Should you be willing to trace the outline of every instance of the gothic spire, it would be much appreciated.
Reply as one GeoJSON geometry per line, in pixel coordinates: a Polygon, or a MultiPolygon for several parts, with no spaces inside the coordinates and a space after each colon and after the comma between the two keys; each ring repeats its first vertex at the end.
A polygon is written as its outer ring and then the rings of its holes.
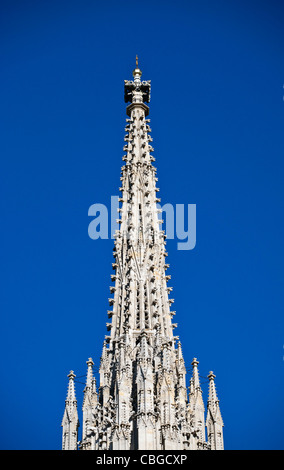
{"type": "Polygon", "coordinates": [[[78,409],[77,408],[77,402],[75,393],[75,389],[74,380],[76,376],[72,370],[71,370],[67,377],[69,378],[68,388],[66,402],[66,407],[70,416],[73,414],[74,410],[78,409]]]}
{"type": "Polygon", "coordinates": [[[193,358],[193,360],[191,364],[193,368],[193,387],[195,392],[201,390],[200,385],[199,377],[198,366],[199,363],[196,358],[193,358]]]}
{"type": "Polygon", "coordinates": [[[202,396],[202,392],[199,379],[198,365],[199,363],[195,357],[191,363],[193,368],[192,381],[192,395],[190,401],[192,407],[193,413],[193,421],[196,432],[198,436],[198,445],[205,440],[205,428],[204,409],[204,404],[202,396]]]}
{"type": "Polygon", "coordinates": [[[63,450],[77,450],[78,432],[79,422],[77,408],[77,402],[75,394],[75,388],[74,384],[75,374],[71,370],[68,376],[69,380],[68,386],[67,397],[65,403],[65,409],[63,418],[62,422],[63,434],[63,439],[62,446],[63,450]]]}
{"type": "Polygon", "coordinates": [[[211,370],[208,375],[209,383],[209,393],[207,405],[207,414],[206,423],[208,438],[210,445],[212,450],[221,450],[224,448],[223,439],[223,427],[224,425],[219,406],[219,401],[217,395],[215,384],[215,376],[211,370]]]}
{"type": "Polygon", "coordinates": [[[210,371],[208,376],[209,382],[209,393],[208,404],[211,408],[212,410],[216,408],[216,404],[219,403],[217,396],[217,394],[215,384],[215,377],[216,377],[213,372],[214,371],[210,371]]]}
{"type": "MultiPolygon", "coordinates": [[[[121,192],[118,223],[120,227],[115,233],[112,284],[110,291],[113,295],[108,301],[111,309],[107,311],[109,322],[107,326],[108,333],[104,340],[99,370],[100,382],[97,394],[93,374],[93,362],[91,358],[87,361],[87,375],[83,406],[83,428],[81,448],[97,450],[137,449],[142,450],[176,450],[210,448],[205,438],[204,408],[196,358],[192,361],[193,372],[189,397],[186,388],[186,368],[178,336],[174,336],[173,329],[178,325],[172,322],[171,306],[174,300],[169,297],[172,289],[168,284],[171,276],[165,273],[169,266],[166,262],[165,234],[160,226],[162,222],[158,216],[159,210],[157,204],[162,201],[157,196],[157,170],[153,164],[154,160],[150,123],[148,118],[151,86],[151,82],[141,80],[142,74],[136,55],[136,66],[133,72],[133,80],[124,80],[124,98],[127,105],[126,111],[127,115],[122,159],[124,163],[121,169],[121,192]]],[[[66,416],[69,409],[66,405],[66,416]]]]}

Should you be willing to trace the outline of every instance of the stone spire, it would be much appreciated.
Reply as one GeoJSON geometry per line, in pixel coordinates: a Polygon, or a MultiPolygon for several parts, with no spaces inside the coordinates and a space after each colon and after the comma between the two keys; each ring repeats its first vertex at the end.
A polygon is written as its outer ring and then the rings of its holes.
{"type": "Polygon", "coordinates": [[[215,385],[215,376],[212,371],[208,374],[209,384],[209,395],[207,405],[207,417],[206,422],[208,437],[208,441],[210,444],[212,450],[224,450],[223,437],[223,426],[224,426],[219,406],[219,399],[218,401],[215,385]]]}
{"type": "Polygon", "coordinates": [[[205,439],[205,430],[204,413],[205,407],[204,409],[204,404],[202,396],[202,391],[200,385],[198,366],[199,363],[195,357],[191,364],[193,368],[192,383],[192,389],[191,394],[190,401],[192,408],[193,416],[193,420],[192,420],[195,432],[198,437],[197,446],[202,446],[205,439]]]}
{"type": "Polygon", "coordinates": [[[89,358],[87,362],[87,374],[86,385],[84,390],[83,407],[82,406],[83,414],[83,423],[82,438],[87,442],[86,447],[91,447],[91,443],[88,436],[92,433],[93,427],[93,409],[97,404],[97,399],[96,380],[93,376],[93,369],[94,363],[92,359],[93,358],[89,358]]]}
{"type": "Polygon", "coordinates": [[[150,100],[151,81],[141,81],[142,73],[136,57],[136,67],[133,71],[133,80],[124,82],[124,98],[127,105],[126,130],[123,160],[125,164],[121,168],[121,192],[119,212],[119,228],[114,235],[114,256],[111,292],[113,296],[109,299],[110,309],[108,313],[107,334],[104,341],[99,371],[100,381],[98,392],[94,384],[92,372],[93,362],[89,358],[83,408],[83,432],[80,448],[98,450],[177,450],[210,448],[205,438],[204,407],[197,368],[198,360],[192,360],[193,374],[189,398],[186,387],[186,369],[179,338],[173,334],[176,324],[172,322],[171,306],[174,300],[169,298],[172,288],[167,286],[171,276],[167,274],[166,251],[165,233],[161,229],[157,206],[160,200],[157,196],[157,169],[153,166],[154,161],[148,104],[150,100]]]}
{"type": "Polygon", "coordinates": [[[74,384],[75,374],[71,370],[68,376],[69,380],[67,396],[65,403],[65,409],[63,418],[62,423],[63,432],[62,447],[63,450],[77,450],[78,434],[79,421],[78,417],[77,406],[77,402],[75,394],[75,388],[74,384]]]}

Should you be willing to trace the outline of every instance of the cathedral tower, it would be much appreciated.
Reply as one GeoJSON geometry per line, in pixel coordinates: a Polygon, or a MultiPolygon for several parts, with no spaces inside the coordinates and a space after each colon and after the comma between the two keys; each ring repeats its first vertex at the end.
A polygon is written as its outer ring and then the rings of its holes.
{"type": "MultiPolygon", "coordinates": [[[[175,313],[170,309],[174,300],[169,297],[171,289],[168,285],[171,276],[167,275],[166,235],[160,227],[161,222],[158,217],[157,177],[154,162],[151,131],[148,119],[151,81],[141,81],[141,71],[136,58],[136,67],[133,73],[133,81],[126,81],[124,85],[127,119],[123,161],[125,162],[121,172],[120,229],[115,232],[114,257],[110,304],[111,308],[108,312],[107,334],[104,341],[99,371],[100,381],[98,388],[93,373],[93,362],[91,358],[87,361],[87,378],[84,392],[82,438],[78,448],[85,450],[168,450],[223,449],[223,425],[216,393],[213,372],[209,374],[209,394],[207,418],[205,423],[203,400],[198,371],[198,361],[194,358],[192,362],[193,373],[189,389],[186,388],[186,371],[181,344],[174,334],[175,323],[171,321],[175,313]],[[205,426],[209,427],[207,441],[205,426]]],[[[63,422],[63,449],[76,449],[78,426],[77,404],[74,387],[74,372],[69,374],[69,386],[63,422]]]]}

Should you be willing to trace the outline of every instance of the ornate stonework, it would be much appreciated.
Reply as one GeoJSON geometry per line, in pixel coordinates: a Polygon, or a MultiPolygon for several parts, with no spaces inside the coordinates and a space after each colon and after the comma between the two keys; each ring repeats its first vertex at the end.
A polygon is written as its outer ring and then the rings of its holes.
{"type": "MultiPolygon", "coordinates": [[[[128,115],[123,159],[125,163],[121,170],[120,229],[115,234],[113,267],[115,274],[111,276],[113,283],[110,290],[113,295],[108,301],[112,309],[107,312],[110,321],[107,325],[108,334],[104,341],[100,365],[100,383],[98,389],[93,374],[93,362],[91,358],[87,361],[87,378],[84,392],[82,437],[79,448],[85,450],[128,450],[132,449],[155,450],[223,449],[223,423],[215,388],[213,371],[209,375],[209,392],[206,423],[204,405],[198,371],[198,361],[194,358],[192,362],[193,371],[188,392],[186,385],[186,370],[180,341],[173,331],[177,325],[171,321],[176,312],[170,311],[173,300],[168,297],[172,288],[167,286],[170,276],[166,274],[167,268],[166,235],[160,228],[156,203],[161,201],[157,198],[156,169],[153,165],[154,160],[148,115],[151,81],[141,81],[142,73],[137,64],[133,73],[134,81],[125,81],[125,101],[129,104],[126,109],[128,115]]],[[[72,371],[69,375],[69,384],[63,421],[63,449],[78,449],[78,417],[74,385],[74,375],[72,371]]]]}

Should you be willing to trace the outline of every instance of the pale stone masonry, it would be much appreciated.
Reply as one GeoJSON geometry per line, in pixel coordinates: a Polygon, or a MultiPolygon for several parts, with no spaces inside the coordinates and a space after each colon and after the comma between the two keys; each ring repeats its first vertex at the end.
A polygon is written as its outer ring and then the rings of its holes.
{"type": "Polygon", "coordinates": [[[198,361],[194,358],[192,362],[192,376],[188,391],[186,385],[186,369],[179,338],[172,332],[177,325],[171,321],[176,312],[170,310],[173,299],[168,298],[172,288],[167,285],[172,276],[166,274],[167,268],[166,235],[160,227],[157,205],[157,178],[154,163],[151,132],[148,119],[151,82],[141,80],[142,73],[136,62],[133,81],[125,81],[125,102],[131,103],[125,108],[128,116],[126,127],[124,165],[121,172],[120,229],[115,232],[113,269],[110,304],[112,308],[108,312],[107,335],[104,341],[99,371],[100,381],[98,388],[93,373],[93,362],[91,358],[87,361],[87,376],[83,402],[82,440],[78,443],[78,430],[79,424],[74,385],[75,376],[72,370],[69,376],[69,384],[63,421],[63,450],[128,450],[132,449],[147,450],[166,450],[223,449],[223,424],[216,392],[213,372],[209,372],[209,395],[207,405],[207,416],[205,422],[205,411],[198,371],[198,361]]]}

